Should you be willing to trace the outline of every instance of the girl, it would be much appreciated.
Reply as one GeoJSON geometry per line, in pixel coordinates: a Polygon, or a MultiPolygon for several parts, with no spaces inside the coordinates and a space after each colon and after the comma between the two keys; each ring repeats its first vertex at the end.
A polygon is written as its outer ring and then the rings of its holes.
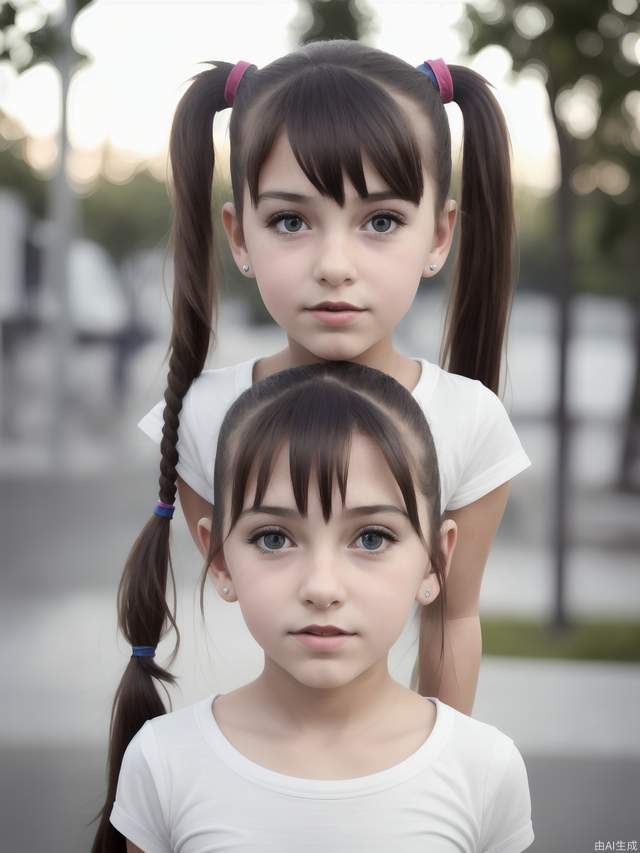
{"type": "MultiPolygon", "coordinates": [[[[434,697],[425,699],[391,679],[386,657],[416,602],[425,609],[437,599],[444,610],[445,584],[456,542],[456,523],[441,514],[439,473],[434,443],[420,406],[400,384],[380,371],[347,362],[327,362],[283,371],[246,389],[226,413],[218,438],[214,474],[216,500],[211,517],[199,519],[196,533],[206,560],[200,591],[200,603],[209,571],[218,594],[227,602],[238,601],[248,628],[264,651],[264,669],[255,682],[147,721],[126,748],[109,822],[128,840],[127,850],[154,853],[225,850],[283,853],[298,851],[479,851],[519,853],[534,841],[525,764],[512,740],[492,726],[474,720],[434,697]]],[[[129,736],[128,721],[145,717],[157,669],[149,656],[155,649],[137,646],[121,685],[121,702],[111,742],[111,757],[117,757],[129,736]]],[[[120,617],[130,642],[155,642],[153,627],[163,620],[162,602],[148,598],[133,571],[123,577],[120,617]]],[[[118,850],[115,843],[94,849],[118,850]]]]}
{"type": "MultiPolygon", "coordinates": [[[[174,186],[174,315],[166,396],[139,424],[161,447],[159,511],[171,513],[177,491],[194,540],[198,519],[211,513],[215,439],[225,410],[244,389],[283,368],[331,359],[355,361],[385,371],[412,392],[428,417],[440,459],[442,507],[458,526],[459,542],[451,569],[450,594],[446,612],[447,646],[441,662],[424,636],[442,633],[439,614],[420,617],[417,607],[408,627],[419,650],[410,685],[424,695],[434,695],[467,714],[472,712],[481,655],[479,591],[488,553],[505,508],[510,479],[530,464],[497,395],[501,353],[510,301],[513,220],[508,137],[502,113],[485,80],[469,69],[435,60],[414,67],[390,55],[353,41],[313,42],[259,70],[248,63],[220,64],[197,75],[179,104],[171,131],[170,152],[174,186]],[[246,277],[254,277],[264,304],[288,337],[282,351],[223,369],[205,370],[219,285],[211,213],[214,156],[210,132],[215,114],[231,105],[230,139],[233,203],[225,204],[221,216],[235,261],[246,277]],[[464,118],[460,239],[443,354],[448,369],[400,354],[393,345],[394,330],[410,308],[422,276],[428,278],[441,268],[451,247],[457,206],[448,196],[451,173],[450,133],[443,102],[458,103],[464,118]]],[[[168,529],[151,518],[130,558],[143,576],[163,590],[168,569],[168,529]]]]}

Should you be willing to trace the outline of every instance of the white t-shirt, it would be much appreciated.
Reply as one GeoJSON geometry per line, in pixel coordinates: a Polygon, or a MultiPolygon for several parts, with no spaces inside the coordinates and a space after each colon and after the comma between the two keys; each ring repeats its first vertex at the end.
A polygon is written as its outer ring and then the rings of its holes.
{"type": "MultiPolygon", "coordinates": [[[[416,359],[422,366],[421,376],[412,393],[422,408],[432,432],[440,470],[442,510],[453,510],[469,505],[531,465],[500,399],[479,381],[448,372],[424,359],[416,359]]],[[[194,491],[213,504],[213,474],[218,433],[225,414],[232,402],[252,384],[252,373],[257,357],[230,367],[204,370],[191,386],[184,399],[180,416],[177,473],[194,491]]],[[[152,440],[161,443],[165,400],[161,400],[137,424],[152,440]]]]}
{"type": "Polygon", "coordinates": [[[320,780],[293,777],[272,771],[248,759],[226,739],[213,715],[209,698],[146,722],[126,748],[110,820],[117,830],[147,853],[301,853],[478,853],[520,853],[534,842],[527,772],[520,753],[510,738],[492,726],[473,719],[434,698],[437,714],[434,728],[421,747],[408,758],[383,771],[352,779],[320,780]]]}

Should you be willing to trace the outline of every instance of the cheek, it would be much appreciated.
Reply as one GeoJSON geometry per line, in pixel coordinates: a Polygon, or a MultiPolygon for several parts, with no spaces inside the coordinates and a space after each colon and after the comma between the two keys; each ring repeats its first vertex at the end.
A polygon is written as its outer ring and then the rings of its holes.
{"type": "Polygon", "coordinates": [[[262,268],[255,267],[256,283],[262,300],[268,311],[275,320],[285,319],[295,308],[299,307],[299,284],[302,276],[296,273],[294,268],[285,263],[271,264],[267,261],[262,268]],[[298,288],[294,283],[298,282],[298,288]]]}
{"type": "Polygon", "coordinates": [[[260,567],[254,563],[242,567],[246,570],[234,573],[234,586],[242,613],[251,633],[268,635],[281,620],[279,612],[283,603],[291,594],[283,583],[279,583],[276,576],[263,571],[260,567]]]}

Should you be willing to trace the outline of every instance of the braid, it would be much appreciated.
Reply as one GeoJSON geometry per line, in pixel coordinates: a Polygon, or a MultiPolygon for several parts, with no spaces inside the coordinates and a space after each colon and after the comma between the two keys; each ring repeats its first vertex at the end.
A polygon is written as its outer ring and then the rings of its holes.
{"type": "Polygon", "coordinates": [[[176,495],[177,467],[179,456],[177,448],[180,413],[182,409],[183,400],[195,376],[191,377],[188,370],[180,363],[178,355],[174,350],[170,359],[166,390],[164,395],[165,405],[163,412],[163,419],[162,438],[160,446],[161,457],[160,464],[159,489],[159,499],[168,504],[174,504],[176,495]]]}
{"type": "Polygon", "coordinates": [[[220,62],[216,67],[197,75],[178,105],[171,132],[170,150],[175,192],[171,241],[174,249],[173,327],[171,340],[160,453],[159,500],[164,506],[156,509],[135,541],[126,563],[117,593],[118,621],[121,632],[134,649],[116,692],[112,707],[109,739],[106,801],[96,818],[100,820],[91,853],[113,853],[126,850],[125,838],[111,825],[109,818],[113,806],[122,759],[129,743],[146,721],[167,712],[155,684],[175,684],[177,678],[154,660],[155,647],[170,627],[176,632],[176,643],[167,666],[175,661],[181,637],[176,622],[176,589],[169,544],[171,518],[177,490],[178,434],[183,401],[191,385],[203,369],[211,342],[216,305],[215,266],[211,204],[214,157],[211,135],[215,112],[225,108],[224,87],[232,65],[220,62]],[[171,608],[167,601],[167,580],[170,573],[174,599],[171,608]]]}

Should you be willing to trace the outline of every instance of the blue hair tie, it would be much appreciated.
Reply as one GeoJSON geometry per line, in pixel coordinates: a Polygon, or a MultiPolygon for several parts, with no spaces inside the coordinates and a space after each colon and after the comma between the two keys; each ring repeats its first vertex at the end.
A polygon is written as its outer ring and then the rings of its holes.
{"type": "Polygon", "coordinates": [[[154,509],[154,514],[158,516],[167,518],[171,519],[174,513],[175,507],[174,505],[165,503],[161,501],[157,501],[156,505],[154,509]]]}
{"type": "Polygon", "coordinates": [[[416,69],[424,74],[429,77],[436,90],[439,91],[439,84],[434,72],[430,66],[425,62],[415,67],[416,69]]]}
{"type": "Polygon", "coordinates": [[[155,656],[156,646],[132,646],[132,656],[155,656]]]}

